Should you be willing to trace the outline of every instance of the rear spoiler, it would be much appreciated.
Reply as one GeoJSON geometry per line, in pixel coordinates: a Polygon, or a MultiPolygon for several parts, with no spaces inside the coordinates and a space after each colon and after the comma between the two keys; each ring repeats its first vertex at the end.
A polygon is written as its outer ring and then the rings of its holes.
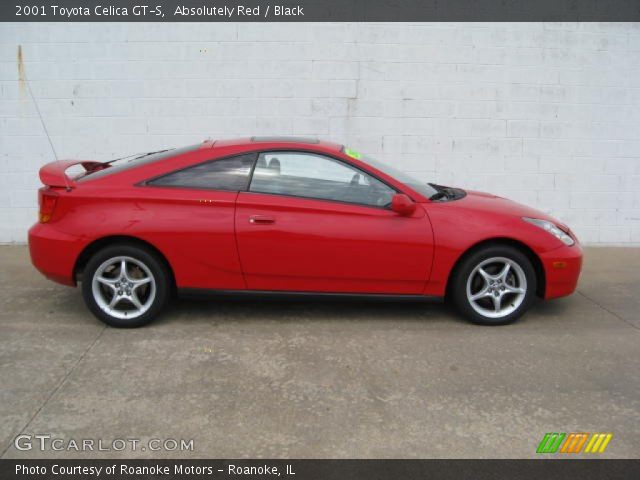
{"type": "Polygon", "coordinates": [[[75,183],[73,179],[69,177],[65,174],[66,170],[75,165],[82,165],[86,172],[90,172],[103,169],[107,167],[104,163],[95,161],[75,160],[62,160],[49,163],[40,168],[39,175],[41,182],[45,185],[55,187],[65,187],[69,189],[75,187],[75,183]]]}

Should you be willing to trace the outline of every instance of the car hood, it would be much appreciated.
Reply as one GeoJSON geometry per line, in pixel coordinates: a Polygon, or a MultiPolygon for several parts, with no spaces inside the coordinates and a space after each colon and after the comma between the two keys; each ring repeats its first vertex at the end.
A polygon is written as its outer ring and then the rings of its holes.
{"type": "Polygon", "coordinates": [[[541,211],[502,197],[493,194],[482,192],[469,190],[465,190],[466,195],[462,198],[451,203],[457,203],[458,206],[465,209],[484,212],[509,217],[528,217],[541,219],[551,221],[567,231],[568,227],[551,216],[541,211]]]}

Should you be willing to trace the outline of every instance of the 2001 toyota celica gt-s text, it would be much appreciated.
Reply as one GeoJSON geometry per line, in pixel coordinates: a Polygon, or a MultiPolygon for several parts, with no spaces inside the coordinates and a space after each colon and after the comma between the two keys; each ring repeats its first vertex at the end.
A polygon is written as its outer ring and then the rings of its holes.
{"type": "Polygon", "coordinates": [[[568,295],[575,290],[582,264],[582,251],[571,229],[546,214],[493,195],[426,183],[339,145],[309,139],[257,138],[207,142],[189,147],[145,154],[104,163],[89,161],[60,161],[47,164],[39,171],[44,187],[39,190],[39,222],[28,232],[32,262],[46,277],[69,286],[81,282],[82,294],[90,310],[101,320],[114,327],[138,327],[154,320],[174,293],[344,294],[383,297],[447,297],[470,321],[490,325],[506,324],[519,318],[531,305],[536,296],[547,299],[568,295]],[[65,171],[80,163],[85,171],[70,178],[65,171]]]}

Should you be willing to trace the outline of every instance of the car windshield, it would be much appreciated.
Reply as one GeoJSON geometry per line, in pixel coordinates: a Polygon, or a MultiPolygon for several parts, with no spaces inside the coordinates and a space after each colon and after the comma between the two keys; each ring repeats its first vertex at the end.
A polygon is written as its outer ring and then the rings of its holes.
{"type": "Polygon", "coordinates": [[[430,198],[438,192],[436,189],[429,184],[420,180],[412,175],[397,169],[385,163],[364,155],[360,158],[365,162],[377,169],[401,182],[422,195],[426,198],[430,198]]]}
{"type": "Polygon", "coordinates": [[[84,175],[76,180],[90,179],[92,180],[107,175],[149,163],[180,155],[199,148],[201,144],[197,144],[186,147],[175,149],[167,149],[154,152],[142,153],[132,155],[104,162],[105,168],[92,172],[88,172],[84,175]]]}

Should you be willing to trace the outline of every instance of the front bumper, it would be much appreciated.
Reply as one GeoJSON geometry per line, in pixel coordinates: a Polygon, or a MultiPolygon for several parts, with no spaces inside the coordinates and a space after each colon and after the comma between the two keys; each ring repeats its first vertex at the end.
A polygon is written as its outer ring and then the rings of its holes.
{"type": "Polygon", "coordinates": [[[564,246],[550,251],[540,255],[545,273],[545,286],[544,299],[550,299],[570,295],[576,289],[582,266],[583,258],[583,250],[577,241],[573,246],[564,246]]]}
{"type": "Polygon", "coordinates": [[[37,223],[29,230],[28,239],[31,260],[36,269],[48,278],[63,285],[75,286],[74,269],[76,261],[83,247],[83,243],[77,238],[60,232],[48,224],[37,223]]]}

